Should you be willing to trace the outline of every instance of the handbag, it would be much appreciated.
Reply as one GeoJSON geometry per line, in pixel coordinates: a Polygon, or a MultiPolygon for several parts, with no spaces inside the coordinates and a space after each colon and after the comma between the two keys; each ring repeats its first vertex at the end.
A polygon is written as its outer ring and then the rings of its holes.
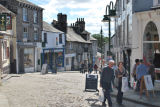
{"type": "Polygon", "coordinates": [[[104,101],[104,93],[102,87],[99,91],[99,101],[102,102],[104,101]]]}

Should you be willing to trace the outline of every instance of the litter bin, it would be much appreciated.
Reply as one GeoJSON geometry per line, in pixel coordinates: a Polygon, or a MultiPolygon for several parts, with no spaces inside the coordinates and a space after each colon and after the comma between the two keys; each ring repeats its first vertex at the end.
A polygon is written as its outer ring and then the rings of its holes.
{"type": "Polygon", "coordinates": [[[95,91],[93,90],[98,91],[97,87],[98,83],[98,75],[96,74],[86,74],[86,78],[85,87],[85,91],[95,91]]]}

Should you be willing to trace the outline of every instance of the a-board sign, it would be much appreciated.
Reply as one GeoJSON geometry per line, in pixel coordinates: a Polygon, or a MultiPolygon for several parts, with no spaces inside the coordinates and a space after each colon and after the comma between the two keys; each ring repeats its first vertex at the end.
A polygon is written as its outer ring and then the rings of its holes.
{"type": "Polygon", "coordinates": [[[47,74],[48,73],[47,64],[43,64],[42,67],[41,74],[47,74]]]}
{"type": "Polygon", "coordinates": [[[98,75],[96,74],[86,74],[86,79],[85,86],[85,90],[89,90],[87,89],[92,90],[98,91],[97,87],[98,81],[98,75]]]}

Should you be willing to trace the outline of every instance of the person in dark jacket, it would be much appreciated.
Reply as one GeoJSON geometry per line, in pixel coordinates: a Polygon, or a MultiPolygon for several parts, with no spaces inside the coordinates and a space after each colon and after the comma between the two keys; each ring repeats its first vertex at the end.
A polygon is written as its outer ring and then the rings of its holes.
{"type": "Polygon", "coordinates": [[[149,67],[148,72],[151,76],[152,82],[154,87],[155,75],[155,66],[153,64],[149,63],[149,67]]]}
{"type": "MultiPolygon", "coordinates": [[[[100,80],[100,87],[102,87],[104,92],[104,101],[102,102],[102,106],[106,106],[105,102],[107,98],[108,102],[109,107],[112,107],[112,103],[110,95],[111,85],[112,80],[113,82],[114,76],[114,72],[112,68],[114,63],[114,62],[115,61],[111,60],[110,59],[109,64],[107,67],[103,68],[103,69],[100,80]]],[[[113,84],[114,86],[114,83],[113,84]]]]}
{"type": "Polygon", "coordinates": [[[123,93],[121,89],[122,87],[122,77],[127,77],[128,75],[127,71],[126,73],[124,66],[123,68],[123,62],[119,62],[118,67],[118,69],[116,73],[116,78],[118,78],[118,85],[117,90],[118,88],[117,98],[116,99],[118,104],[121,105],[122,105],[123,95],[123,93]]]}

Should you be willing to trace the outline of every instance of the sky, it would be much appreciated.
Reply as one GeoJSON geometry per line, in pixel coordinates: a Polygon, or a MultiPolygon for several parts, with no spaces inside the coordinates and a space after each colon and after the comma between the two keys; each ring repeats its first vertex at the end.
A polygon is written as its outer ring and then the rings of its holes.
{"type": "MultiPolygon", "coordinates": [[[[57,14],[59,13],[66,14],[67,16],[67,22],[69,27],[71,24],[76,22],[77,18],[84,18],[86,26],[86,30],[90,32],[92,34],[99,34],[102,26],[103,34],[103,35],[108,36],[108,23],[106,22],[101,22],[105,13],[106,5],[108,5],[110,1],[110,0],[27,0],[29,1],[43,8],[44,8],[43,15],[43,20],[49,23],[51,23],[53,19],[56,20],[57,20],[57,14]]],[[[112,21],[111,26],[111,35],[115,34],[114,33],[114,24],[112,21]]],[[[117,0],[112,0],[114,2],[117,0]]]]}

